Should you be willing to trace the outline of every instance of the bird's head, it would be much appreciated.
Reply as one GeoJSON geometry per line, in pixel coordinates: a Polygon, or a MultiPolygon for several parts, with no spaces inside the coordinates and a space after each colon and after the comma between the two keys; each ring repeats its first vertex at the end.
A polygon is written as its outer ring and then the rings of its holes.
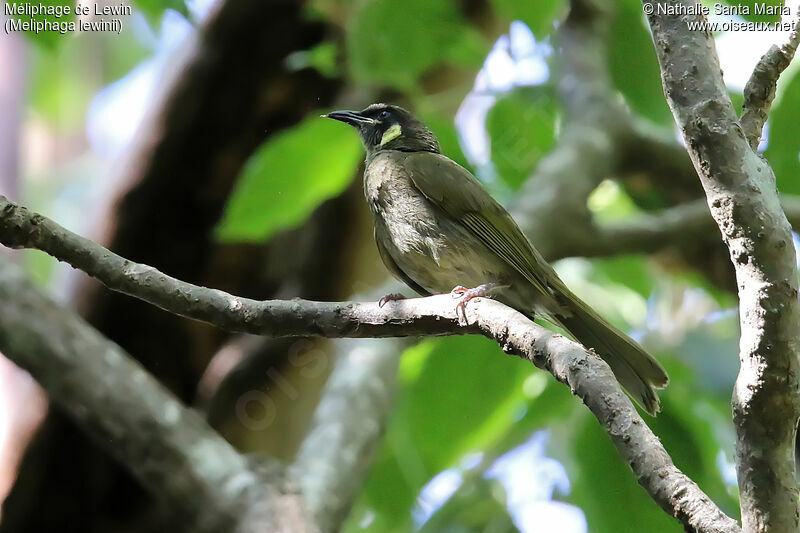
{"type": "Polygon", "coordinates": [[[350,124],[357,129],[368,152],[373,153],[383,150],[418,151],[425,151],[439,153],[439,145],[433,133],[421,122],[415,118],[406,110],[398,106],[379,103],[375,103],[360,111],[335,111],[322,116],[350,124]]]}

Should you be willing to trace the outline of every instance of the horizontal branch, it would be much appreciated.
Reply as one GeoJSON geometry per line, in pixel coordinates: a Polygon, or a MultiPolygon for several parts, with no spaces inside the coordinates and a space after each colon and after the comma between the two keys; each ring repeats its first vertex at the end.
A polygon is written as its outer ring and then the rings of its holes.
{"type": "MultiPolygon", "coordinates": [[[[579,256],[586,257],[607,256],[617,254],[655,252],[669,246],[679,246],[685,243],[695,243],[701,238],[719,238],[719,229],[709,212],[709,208],[706,199],[699,199],[656,212],[635,215],[623,221],[612,223],[597,223],[590,225],[580,236],[576,236],[571,240],[566,238],[554,249],[558,257],[579,256]]],[[[800,226],[800,196],[792,195],[783,195],[780,200],[788,219],[793,226],[800,226]]]]}
{"type": "Polygon", "coordinates": [[[50,220],[0,197],[0,242],[11,247],[37,248],[90,274],[110,288],[149,302],[173,313],[210,323],[225,329],[275,336],[318,335],[329,337],[389,337],[417,335],[481,334],[497,341],[505,352],[519,355],[551,373],[583,400],[605,428],[622,456],[634,471],[639,482],[666,511],[696,531],[738,532],[737,524],[718,509],[696,484],[675,467],[666,451],[622,391],[606,363],[579,345],[532,322],[518,312],[496,301],[485,299],[471,302],[467,309],[467,324],[462,324],[449,294],[394,302],[381,308],[375,303],[328,303],[299,300],[287,301],[257,301],[186,283],[166,275],[151,267],[127,261],[99,245],[72,233],[50,220]]]}

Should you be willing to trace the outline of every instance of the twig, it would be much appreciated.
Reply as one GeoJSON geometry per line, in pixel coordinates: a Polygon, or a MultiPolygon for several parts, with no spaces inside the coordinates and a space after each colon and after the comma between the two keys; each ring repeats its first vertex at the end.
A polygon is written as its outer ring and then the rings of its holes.
{"type": "MultiPolygon", "coordinates": [[[[762,56],[755,68],[744,89],[744,97],[743,112],[740,123],[750,146],[754,150],[758,147],[763,127],[767,119],[767,114],[775,97],[777,84],[780,75],[790,64],[800,43],[800,3],[793,8],[795,12],[790,14],[783,22],[793,25],[793,29],[789,32],[785,42],[771,46],[769,50],[762,56]]],[[[786,6],[790,7],[790,2],[786,2],[786,6]]]]}
{"type": "MultiPolygon", "coordinates": [[[[738,121],[722,77],[712,38],[708,32],[688,30],[688,23],[704,23],[704,17],[695,15],[669,16],[656,13],[648,17],[661,67],[665,92],[707,196],[711,210],[730,252],[738,283],[740,304],[740,370],[733,396],[734,422],[737,434],[736,459],[744,531],[797,531],[800,526],[800,509],[794,463],[795,434],[800,413],[800,369],[798,364],[800,325],[800,308],[798,304],[798,276],[790,226],[780,204],[773,171],[763,159],[753,151],[738,121]]],[[[671,3],[682,12],[691,12],[690,0],[671,3]]]]}
{"type": "Polygon", "coordinates": [[[462,325],[449,294],[394,302],[381,308],[375,303],[325,303],[300,300],[260,302],[189,284],[170,277],[151,267],[127,261],[97,244],[75,235],[52,221],[0,197],[0,241],[7,246],[37,248],[94,276],[110,288],[144,300],[176,314],[210,323],[225,329],[276,336],[315,335],[330,337],[375,337],[479,333],[497,341],[505,352],[519,355],[551,373],[583,400],[605,428],[622,456],[634,471],[639,482],[664,509],[695,530],[735,532],[739,530],[735,522],[716,507],[697,485],[675,467],[666,451],[621,390],[606,363],[577,344],[532,322],[516,311],[494,300],[472,301],[468,307],[468,323],[462,325]]]}

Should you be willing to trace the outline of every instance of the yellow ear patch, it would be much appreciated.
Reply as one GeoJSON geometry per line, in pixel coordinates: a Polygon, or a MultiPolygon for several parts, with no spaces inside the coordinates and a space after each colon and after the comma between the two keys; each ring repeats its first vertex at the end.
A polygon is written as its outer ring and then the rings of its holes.
{"type": "Polygon", "coordinates": [[[385,131],[381,139],[380,144],[381,147],[387,143],[398,137],[402,134],[402,130],[400,124],[394,124],[385,131]]]}

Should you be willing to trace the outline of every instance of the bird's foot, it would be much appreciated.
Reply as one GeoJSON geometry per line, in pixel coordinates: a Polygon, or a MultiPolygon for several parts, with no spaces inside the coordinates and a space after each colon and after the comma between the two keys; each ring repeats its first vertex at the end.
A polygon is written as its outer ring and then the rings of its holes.
{"type": "Polygon", "coordinates": [[[387,302],[403,300],[407,297],[400,293],[391,293],[381,298],[378,302],[378,305],[381,309],[387,302]]]}
{"type": "Polygon", "coordinates": [[[475,298],[488,296],[490,291],[498,286],[496,283],[486,283],[470,289],[459,285],[452,289],[451,296],[459,300],[456,306],[456,312],[460,322],[463,317],[463,323],[467,323],[466,310],[466,303],[475,298]]]}

